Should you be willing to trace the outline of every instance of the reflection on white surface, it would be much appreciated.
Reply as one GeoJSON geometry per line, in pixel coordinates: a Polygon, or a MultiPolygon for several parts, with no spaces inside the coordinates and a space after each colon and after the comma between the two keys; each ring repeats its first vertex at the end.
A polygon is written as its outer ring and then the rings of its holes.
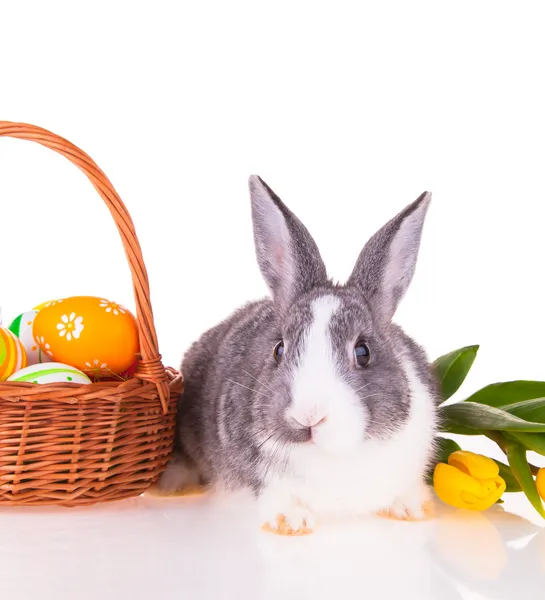
{"type": "Polygon", "coordinates": [[[509,497],[504,509],[497,507],[485,513],[459,512],[438,504],[436,518],[422,523],[406,523],[374,518],[348,522],[323,523],[312,537],[285,538],[262,532],[256,527],[254,505],[242,496],[159,499],[149,496],[96,507],[73,509],[2,508],[0,514],[0,597],[12,600],[43,599],[93,599],[108,600],[129,598],[248,599],[334,599],[369,598],[437,599],[484,598],[517,600],[542,597],[545,587],[545,524],[534,518],[523,496],[509,497]]]}

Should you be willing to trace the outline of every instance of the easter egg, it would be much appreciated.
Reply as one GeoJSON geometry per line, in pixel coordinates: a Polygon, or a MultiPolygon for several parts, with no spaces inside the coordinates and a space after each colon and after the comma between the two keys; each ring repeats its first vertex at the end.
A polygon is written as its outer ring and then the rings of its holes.
{"type": "Polygon", "coordinates": [[[21,341],[8,329],[0,326],[0,381],[5,381],[15,372],[25,367],[27,363],[26,351],[21,341]]]}
{"type": "Polygon", "coordinates": [[[136,320],[129,310],[118,304],[98,297],[78,296],[58,301],[42,308],[37,314],[34,321],[33,334],[40,347],[57,361],[71,365],[96,378],[121,373],[130,367],[138,357],[139,347],[138,332],[136,320]]]}
{"type": "Polygon", "coordinates": [[[50,357],[42,350],[34,339],[33,334],[33,324],[37,311],[33,310],[20,314],[9,326],[9,330],[17,336],[25,348],[27,359],[27,364],[30,365],[51,361],[50,357]]]}
{"type": "Polygon", "coordinates": [[[60,363],[52,362],[47,364],[37,364],[29,366],[18,371],[9,377],[8,381],[34,383],[38,384],[57,383],[69,383],[88,384],[92,382],[83,372],[68,365],[60,363]]]}
{"type": "Polygon", "coordinates": [[[39,311],[43,308],[54,304],[57,303],[62,302],[62,300],[49,300],[51,301],[44,302],[38,305],[33,308],[34,311],[39,311]]]}

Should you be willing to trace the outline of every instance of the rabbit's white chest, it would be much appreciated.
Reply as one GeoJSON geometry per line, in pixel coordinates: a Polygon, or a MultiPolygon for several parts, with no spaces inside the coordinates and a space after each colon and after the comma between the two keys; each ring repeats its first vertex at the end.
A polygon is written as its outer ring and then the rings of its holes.
{"type": "Polygon", "coordinates": [[[385,444],[382,448],[365,448],[349,457],[331,458],[317,452],[297,457],[292,464],[291,475],[286,478],[285,485],[292,488],[292,493],[302,502],[309,505],[316,514],[332,514],[346,513],[355,514],[363,514],[389,508],[401,496],[420,483],[424,462],[420,457],[404,457],[391,445],[389,449],[385,444]]]}

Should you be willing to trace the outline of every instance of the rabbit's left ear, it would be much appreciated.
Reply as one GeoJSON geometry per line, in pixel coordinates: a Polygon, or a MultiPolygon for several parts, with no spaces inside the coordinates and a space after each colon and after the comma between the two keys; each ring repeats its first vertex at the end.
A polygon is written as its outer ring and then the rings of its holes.
{"type": "Polygon", "coordinates": [[[384,321],[391,320],[413,277],[418,254],[423,226],[431,198],[431,193],[425,191],[421,196],[379,230],[368,242],[360,254],[348,283],[359,288],[367,299],[378,318],[384,321]]]}
{"type": "Polygon", "coordinates": [[[274,301],[282,310],[286,310],[297,297],[309,291],[314,287],[327,282],[327,273],[316,244],[307,229],[260,177],[252,175],[249,180],[255,246],[259,267],[272,293],[274,301]]]}

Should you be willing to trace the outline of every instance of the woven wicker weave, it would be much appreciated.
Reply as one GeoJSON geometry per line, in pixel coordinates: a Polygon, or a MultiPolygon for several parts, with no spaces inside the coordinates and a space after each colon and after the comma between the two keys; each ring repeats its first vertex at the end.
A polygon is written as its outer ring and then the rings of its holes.
{"type": "Polygon", "coordinates": [[[0,121],[0,135],[37,142],[63,155],[84,172],[108,207],[120,233],[131,271],[135,296],[141,355],[135,375],[130,380],[119,382],[102,382],[85,385],[67,383],[39,385],[28,383],[0,382],[0,505],[34,505],[53,504],[73,506],[120,499],[140,495],[156,481],[169,459],[174,438],[176,402],[184,384],[180,374],[163,366],[159,352],[151,305],[148,278],[140,247],[130,215],[108,179],[89,156],[68,141],[46,130],[30,125],[0,121]]]}

